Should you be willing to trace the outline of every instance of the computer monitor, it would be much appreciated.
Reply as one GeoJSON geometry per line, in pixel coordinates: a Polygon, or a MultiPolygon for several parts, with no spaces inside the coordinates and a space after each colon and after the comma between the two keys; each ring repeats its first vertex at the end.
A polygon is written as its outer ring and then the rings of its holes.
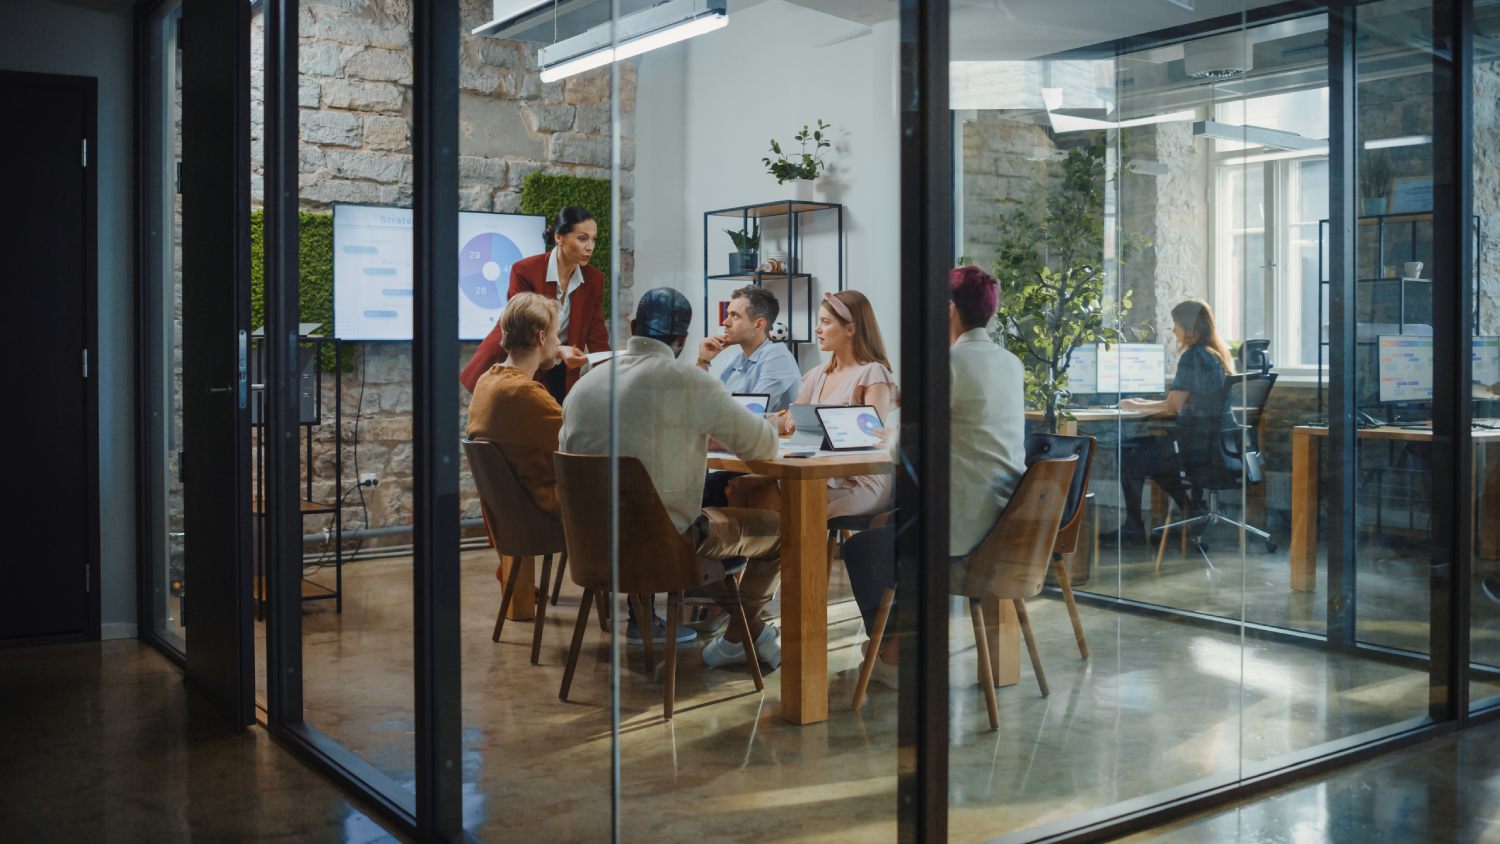
{"type": "Polygon", "coordinates": [[[1379,399],[1382,403],[1398,403],[1431,401],[1433,394],[1433,338],[1426,336],[1398,335],[1382,335],[1378,337],[1379,399]]]}
{"type": "Polygon", "coordinates": [[[1135,343],[1123,343],[1113,347],[1107,352],[1101,348],[1099,353],[1101,390],[1109,379],[1114,381],[1113,389],[1107,390],[1125,395],[1159,393],[1165,391],[1165,347],[1159,344],[1135,343]]]}
{"type": "Polygon", "coordinates": [[[1075,395],[1085,395],[1098,393],[1098,359],[1097,348],[1093,345],[1081,345],[1073,351],[1066,371],[1069,392],[1075,395]]]}

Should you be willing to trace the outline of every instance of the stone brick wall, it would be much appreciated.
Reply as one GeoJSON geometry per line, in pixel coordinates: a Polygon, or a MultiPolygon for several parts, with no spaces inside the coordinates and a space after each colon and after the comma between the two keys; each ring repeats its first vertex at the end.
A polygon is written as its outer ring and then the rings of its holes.
{"type": "MultiPolygon", "coordinates": [[[[338,202],[408,206],[412,205],[412,90],[411,11],[409,0],[303,0],[299,21],[300,197],[304,210],[328,211],[338,202]]],[[[557,83],[540,83],[537,45],[466,34],[491,18],[489,0],[464,0],[461,13],[459,202],[461,210],[512,213],[520,211],[520,191],[527,174],[540,171],[611,178],[611,70],[607,66],[557,83]]],[[[407,343],[356,344],[355,371],[342,375],[344,420],[342,427],[345,529],[411,523],[411,354],[407,343]],[[356,472],[378,474],[380,485],[363,491],[369,519],[360,504],[356,472]]],[[[633,61],[620,66],[621,212],[613,236],[621,251],[621,300],[629,304],[633,278],[634,118],[636,68],[633,61]]],[[[324,423],[313,431],[314,500],[329,501],[334,497],[333,373],[324,373],[324,423]]],[[[252,35],[252,186],[257,205],[262,192],[262,18],[257,14],[252,35]]],[[[478,500],[465,467],[462,492],[463,517],[479,516],[478,500]]],[[[468,394],[461,390],[461,424],[466,425],[468,394]]],[[[466,363],[477,344],[462,344],[460,360],[466,363]]],[[[322,529],[322,521],[306,519],[309,533],[322,529]]]]}
{"type": "Polygon", "coordinates": [[[960,251],[982,267],[989,267],[996,257],[996,232],[1002,220],[1032,198],[1037,184],[1046,174],[1046,161],[1041,154],[1056,147],[1045,126],[1023,123],[998,111],[980,110],[962,125],[963,218],[964,228],[960,251]]]}

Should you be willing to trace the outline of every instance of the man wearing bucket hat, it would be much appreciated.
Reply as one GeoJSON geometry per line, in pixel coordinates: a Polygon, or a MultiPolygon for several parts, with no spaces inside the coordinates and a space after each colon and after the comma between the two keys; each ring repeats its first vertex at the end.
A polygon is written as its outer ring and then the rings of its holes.
{"type": "MultiPolygon", "coordinates": [[[[776,629],[759,618],[759,611],[772,598],[779,579],[779,513],[741,508],[701,507],[710,437],[744,460],[772,460],[777,454],[777,434],[768,422],[744,410],[711,374],[678,359],[693,324],[692,306],[678,290],[658,287],[644,294],[638,304],[625,351],[580,378],[565,402],[560,451],[583,454],[608,454],[610,406],[616,404],[619,423],[619,453],[642,461],[676,529],[709,561],[745,557],[749,562],[737,591],[750,621],[757,656],[774,669],[780,665],[780,637],[776,629]]],[[[745,661],[747,652],[732,630],[703,648],[704,662],[716,667],[745,661]]],[[[705,592],[729,610],[737,594],[725,579],[705,583],[705,592]]]]}

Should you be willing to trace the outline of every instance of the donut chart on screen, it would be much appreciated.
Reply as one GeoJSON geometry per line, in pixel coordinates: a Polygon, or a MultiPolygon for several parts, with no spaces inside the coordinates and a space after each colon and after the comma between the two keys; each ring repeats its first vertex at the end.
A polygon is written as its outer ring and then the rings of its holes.
{"type": "Polygon", "coordinates": [[[881,425],[876,415],[868,412],[863,412],[857,418],[857,424],[861,432],[869,436],[875,436],[881,429],[881,425]]]}
{"type": "Polygon", "coordinates": [[[523,257],[519,248],[507,237],[499,233],[485,232],[472,237],[461,249],[459,255],[459,286],[463,295],[476,306],[491,310],[500,310],[504,304],[504,291],[508,285],[511,266],[523,257]]]}

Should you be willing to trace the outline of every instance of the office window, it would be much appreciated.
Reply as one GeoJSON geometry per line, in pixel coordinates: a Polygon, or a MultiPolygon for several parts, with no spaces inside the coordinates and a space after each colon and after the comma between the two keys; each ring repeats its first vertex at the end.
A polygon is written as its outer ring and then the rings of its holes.
{"type": "Polygon", "coordinates": [[[1212,300],[1223,324],[1242,326],[1243,338],[1270,338],[1274,358],[1282,370],[1317,367],[1319,333],[1326,333],[1326,307],[1323,328],[1317,326],[1319,286],[1318,226],[1328,215],[1327,119],[1328,88],[1319,88],[1215,105],[1214,120],[1240,139],[1217,138],[1214,142],[1214,211],[1212,300]]]}

